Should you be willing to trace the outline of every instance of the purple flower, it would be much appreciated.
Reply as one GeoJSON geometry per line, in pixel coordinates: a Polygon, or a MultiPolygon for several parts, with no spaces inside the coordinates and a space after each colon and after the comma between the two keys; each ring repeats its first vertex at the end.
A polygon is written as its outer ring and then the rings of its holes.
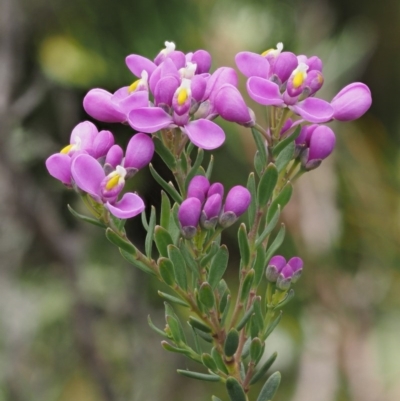
{"type": "Polygon", "coordinates": [[[178,213],[178,217],[181,227],[181,231],[184,238],[189,239],[193,238],[196,234],[197,230],[197,226],[199,222],[201,213],[201,203],[199,199],[194,197],[190,197],[183,201],[179,208],[178,213]]]}
{"type": "Polygon", "coordinates": [[[355,82],[342,89],[333,99],[331,103],[334,111],[333,118],[340,121],[349,121],[354,120],[360,117],[370,108],[372,101],[371,93],[368,87],[364,83],[355,82]]]}
{"type": "Polygon", "coordinates": [[[209,197],[215,194],[219,194],[221,197],[222,198],[224,194],[224,188],[222,184],[218,182],[217,183],[213,183],[209,188],[207,193],[207,197],[209,197]]]}
{"type": "Polygon", "coordinates": [[[286,264],[286,260],[283,256],[279,255],[276,255],[271,258],[267,266],[266,271],[266,276],[268,281],[272,282],[276,282],[280,272],[286,264]]]}
{"type": "Polygon", "coordinates": [[[132,137],[127,146],[126,153],[124,161],[124,168],[134,168],[138,170],[141,169],[149,164],[154,154],[155,147],[151,137],[143,133],[137,133],[132,137]]]}
{"type": "Polygon", "coordinates": [[[303,261],[301,258],[297,257],[293,257],[288,261],[288,265],[292,268],[293,274],[291,279],[292,283],[294,283],[300,278],[303,268],[303,261]]]}
{"type": "Polygon", "coordinates": [[[208,197],[204,205],[201,215],[201,225],[206,229],[210,229],[215,227],[218,221],[218,218],[221,210],[222,204],[222,198],[220,194],[216,193],[208,197]]]}
{"type": "Polygon", "coordinates": [[[239,185],[234,187],[228,192],[223,209],[223,212],[220,217],[219,220],[220,225],[225,228],[233,224],[237,219],[241,215],[246,211],[250,204],[251,200],[251,195],[249,191],[244,187],[239,185]]]}
{"type": "Polygon", "coordinates": [[[329,156],[332,152],[334,148],[336,140],[334,132],[328,127],[322,125],[314,129],[311,133],[309,141],[309,150],[307,164],[316,160],[322,160],[329,156]]]}
{"type": "Polygon", "coordinates": [[[188,186],[187,195],[188,199],[193,197],[198,198],[202,205],[203,204],[206,198],[208,190],[209,190],[210,186],[209,180],[204,176],[200,175],[196,175],[198,176],[193,177],[188,186]]]}
{"type": "Polygon", "coordinates": [[[301,274],[303,267],[303,262],[301,258],[297,257],[292,257],[287,263],[285,258],[280,255],[276,255],[270,259],[266,269],[266,276],[268,281],[272,282],[276,282],[276,287],[284,291],[290,288],[291,283],[295,283],[299,278],[301,274]]]}
{"type": "Polygon", "coordinates": [[[144,209],[144,205],[143,201],[137,194],[131,193],[126,193],[118,202],[118,197],[123,188],[125,181],[126,170],[121,166],[117,166],[116,170],[106,176],[105,172],[99,162],[92,157],[86,154],[80,154],[72,160],[71,171],[73,178],[77,187],[91,196],[96,202],[101,203],[115,216],[122,219],[133,217],[141,213],[144,209]]]}

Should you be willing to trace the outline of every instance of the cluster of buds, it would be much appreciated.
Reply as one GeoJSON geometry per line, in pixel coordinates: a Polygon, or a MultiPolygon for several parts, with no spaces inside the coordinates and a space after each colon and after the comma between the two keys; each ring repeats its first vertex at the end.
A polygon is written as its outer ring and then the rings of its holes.
{"type": "Polygon", "coordinates": [[[204,50],[199,50],[193,53],[184,53],[176,50],[173,42],[165,42],[166,47],[152,61],[142,56],[134,54],[130,55],[126,58],[126,65],[136,77],[141,77],[129,86],[122,87],[113,94],[98,88],[90,90],[84,99],[83,104],[87,113],[100,121],[129,123],[131,127],[138,131],[148,133],[154,133],[162,129],[179,128],[189,138],[192,143],[201,148],[210,150],[220,147],[225,139],[225,134],[220,126],[211,121],[218,116],[219,112],[229,120],[233,120],[250,125],[254,123],[254,118],[237,89],[238,78],[235,69],[223,67],[210,74],[211,58],[210,54],[204,50]],[[232,93],[234,93],[234,104],[232,104],[232,93]]]}
{"type": "Polygon", "coordinates": [[[231,225],[246,211],[250,204],[251,198],[250,192],[244,186],[235,186],[229,191],[223,205],[224,188],[221,183],[213,183],[211,186],[208,179],[202,175],[197,175],[190,181],[187,193],[187,197],[182,203],[179,208],[178,217],[181,227],[182,234],[186,239],[190,239],[194,237],[198,230],[198,226],[207,230],[215,228],[219,224],[221,228],[225,228],[231,225]]]}
{"type": "Polygon", "coordinates": [[[268,281],[275,283],[277,288],[284,291],[289,289],[290,285],[295,282],[300,278],[303,268],[303,262],[301,258],[297,257],[292,257],[288,262],[282,255],[276,255],[270,260],[266,269],[266,276],[268,281]]]}
{"type": "Polygon", "coordinates": [[[154,144],[151,138],[143,133],[139,133],[132,137],[127,146],[125,153],[119,145],[114,144],[114,137],[110,131],[98,131],[93,123],[86,121],[77,125],[72,131],[69,144],[58,153],[51,155],[46,161],[46,166],[50,174],[67,186],[89,195],[97,205],[102,205],[116,217],[124,219],[136,216],[144,210],[144,202],[136,193],[125,193],[119,201],[119,196],[125,185],[125,181],[134,175],[140,169],[148,165],[154,155],[154,144]]]}

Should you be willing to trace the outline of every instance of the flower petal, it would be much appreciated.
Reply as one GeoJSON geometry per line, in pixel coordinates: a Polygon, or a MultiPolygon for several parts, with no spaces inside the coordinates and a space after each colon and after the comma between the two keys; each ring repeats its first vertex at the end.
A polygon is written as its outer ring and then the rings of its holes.
{"type": "Polygon", "coordinates": [[[86,112],[92,117],[100,121],[105,122],[124,122],[126,119],[126,115],[120,110],[116,104],[112,102],[112,94],[102,89],[97,88],[89,91],[85,97],[83,101],[83,106],[86,112]]]}
{"type": "Polygon", "coordinates": [[[135,130],[147,133],[153,133],[163,128],[167,127],[173,123],[172,117],[162,109],[158,107],[147,107],[143,108],[139,108],[131,111],[128,116],[128,122],[135,130]]]}
{"type": "Polygon", "coordinates": [[[106,155],[108,151],[114,144],[114,139],[113,134],[109,131],[103,130],[98,133],[98,134],[94,139],[91,151],[91,155],[95,158],[97,159],[106,155]]]}
{"type": "Polygon", "coordinates": [[[296,105],[288,107],[307,121],[314,123],[321,123],[329,121],[333,118],[334,111],[333,107],[327,102],[321,99],[317,98],[308,98],[296,105]]]}
{"type": "Polygon", "coordinates": [[[148,92],[143,90],[144,91],[139,91],[129,94],[124,98],[117,98],[113,95],[112,101],[118,105],[118,109],[127,116],[131,110],[143,107],[148,107],[149,103],[148,92]]]}
{"type": "Polygon", "coordinates": [[[154,97],[156,105],[163,104],[170,106],[172,105],[172,99],[175,92],[179,86],[180,82],[178,78],[174,76],[170,75],[160,79],[157,83],[155,87],[154,93],[154,97]]]}
{"type": "Polygon", "coordinates": [[[98,201],[100,197],[100,185],[105,176],[103,169],[99,162],[91,156],[84,154],[80,154],[72,161],[71,172],[77,187],[86,192],[92,196],[98,201]]]}
{"type": "Polygon", "coordinates": [[[149,164],[154,154],[155,147],[153,141],[150,136],[142,133],[138,133],[132,137],[127,146],[125,159],[124,163],[124,167],[132,167],[138,169],[138,170],[149,164]]]}
{"type": "Polygon", "coordinates": [[[156,68],[156,65],[150,60],[142,56],[134,54],[127,56],[125,60],[127,66],[134,75],[138,77],[142,77],[141,76],[142,71],[146,71],[150,77],[156,68]]]}
{"type": "Polygon", "coordinates": [[[235,57],[235,61],[238,68],[240,72],[244,75],[249,78],[255,76],[263,78],[267,78],[269,76],[270,66],[268,60],[264,57],[256,53],[248,52],[239,52],[235,57]]]}
{"type": "Polygon", "coordinates": [[[98,133],[98,131],[96,127],[93,123],[88,121],[84,121],[84,122],[77,124],[71,133],[70,140],[70,144],[75,144],[79,143],[79,149],[85,150],[92,148],[93,142],[98,133]]]}
{"type": "Polygon", "coordinates": [[[215,149],[222,145],[225,140],[225,134],[222,128],[213,122],[205,119],[200,119],[193,121],[189,122],[184,128],[191,142],[200,148],[207,150],[215,149]]]}
{"type": "Polygon", "coordinates": [[[282,106],[284,102],[280,93],[279,86],[273,82],[259,77],[250,77],[247,82],[247,90],[251,98],[258,103],[263,105],[267,105],[282,106]]]}
{"type": "Polygon", "coordinates": [[[131,193],[127,193],[123,195],[120,201],[116,202],[112,204],[108,202],[106,204],[107,209],[115,216],[122,219],[125,219],[133,217],[139,214],[144,210],[145,206],[143,201],[137,194],[131,193]]]}
{"type": "Polygon", "coordinates": [[[67,185],[71,185],[71,157],[66,154],[57,153],[52,155],[46,160],[45,164],[48,171],[50,175],[59,180],[63,183],[67,185]]]}

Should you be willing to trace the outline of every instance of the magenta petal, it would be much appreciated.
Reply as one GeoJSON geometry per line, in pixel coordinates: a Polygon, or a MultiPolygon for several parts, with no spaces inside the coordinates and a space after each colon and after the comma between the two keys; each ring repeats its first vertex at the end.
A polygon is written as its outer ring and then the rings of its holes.
{"type": "Polygon", "coordinates": [[[125,219],[133,217],[139,214],[144,210],[145,206],[143,201],[137,194],[131,193],[127,193],[123,195],[120,201],[116,202],[112,204],[108,202],[106,204],[107,209],[115,216],[122,219],[125,219]]]}
{"type": "Polygon", "coordinates": [[[311,137],[309,141],[309,148],[308,161],[315,160],[322,160],[329,156],[332,152],[335,146],[336,139],[333,131],[328,127],[323,125],[318,127],[311,133],[311,137]]]}
{"type": "Polygon", "coordinates": [[[100,189],[100,185],[105,176],[103,169],[99,162],[91,156],[85,154],[81,154],[76,157],[72,162],[71,168],[71,172],[77,187],[86,192],[95,198],[96,200],[99,199],[100,189]]]}
{"type": "Polygon", "coordinates": [[[138,91],[130,94],[123,99],[119,99],[114,103],[118,104],[119,109],[126,117],[131,110],[144,107],[148,107],[149,103],[148,96],[148,91],[138,91]]]}
{"type": "Polygon", "coordinates": [[[57,153],[50,156],[46,161],[46,167],[50,175],[59,180],[63,183],[67,185],[71,185],[71,157],[66,154],[57,153]]]}
{"type": "Polygon", "coordinates": [[[206,150],[210,150],[215,149],[222,145],[225,140],[225,134],[221,127],[211,121],[204,119],[200,119],[198,120],[192,121],[185,125],[185,131],[192,143],[201,148],[206,150]]]}
{"type": "Polygon", "coordinates": [[[91,149],[95,138],[98,133],[96,126],[92,123],[88,121],[84,121],[84,122],[77,124],[71,133],[70,140],[70,144],[79,144],[79,149],[91,149]]]}
{"type": "Polygon", "coordinates": [[[177,69],[183,68],[185,66],[186,62],[186,58],[184,53],[180,51],[176,51],[176,50],[170,53],[169,53],[164,62],[169,59],[172,60],[175,65],[177,69]]]}
{"type": "Polygon", "coordinates": [[[106,155],[108,151],[114,144],[114,138],[111,132],[109,131],[103,130],[98,133],[93,142],[92,149],[92,156],[97,159],[106,155]]]}
{"type": "Polygon", "coordinates": [[[290,106],[291,111],[292,110],[306,120],[313,123],[321,123],[329,121],[333,118],[334,110],[332,106],[327,102],[321,99],[317,98],[308,98],[294,106],[290,106]]]}
{"type": "Polygon", "coordinates": [[[129,113],[128,118],[129,123],[135,130],[140,131],[147,133],[153,133],[159,130],[167,127],[173,123],[172,117],[162,109],[157,107],[150,108],[146,107],[133,110],[129,113]]]}
{"type": "Polygon", "coordinates": [[[282,83],[286,82],[298,64],[298,60],[294,53],[288,52],[282,52],[277,58],[274,64],[273,73],[278,76],[282,83]]]}
{"type": "Polygon", "coordinates": [[[256,53],[248,52],[239,52],[235,57],[235,61],[238,68],[242,74],[249,78],[255,76],[263,78],[267,78],[269,76],[270,64],[266,58],[256,53]]]}
{"type": "Polygon", "coordinates": [[[142,71],[146,71],[150,77],[156,68],[156,65],[150,60],[142,56],[133,54],[126,57],[125,61],[127,66],[134,75],[138,77],[142,77],[141,76],[142,71]]]}
{"type": "Polygon", "coordinates": [[[172,105],[172,99],[176,90],[179,87],[180,83],[179,79],[174,76],[170,75],[160,79],[157,83],[155,87],[154,93],[154,97],[156,105],[163,104],[170,106],[172,105]]]}
{"type": "Polygon", "coordinates": [[[102,89],[95,88],[89,91],[85,97],[83,101],[83,106],[86,112],[92,117],[100,121],[105,122],[123,122],[126,120],[126,116],[123,112],[119,110],[117,105],[112,102],[112,94],[102,89]]]}
{"type": "Polygon", "coordinates": [[[257,77],[250,77],[247,82],[247,89],[250,97],[255,101],[260,104],[268,106],[270,105],[277,106],[283,106],[284,102],[281,96],[279,86],[275,83],[263,78],[257,77]]]}
{"type": "Polygon", "coordinates": [[[141,133],[138,133],[132,137],[127,146],[125,159],[124,163],[124,167],[131,167],[135,168],[139,170],[145,166],[149,164],[154,154],[155,147],[153,141],[149,135],[141,133]]]}
{"type": "Polygon", "coordinates": [[[207,51],[203,50],[196,50],[198,51],[194,52],[191,58],[191,62],[196,64],[197,66],[196,70],[196,74],[208,73],[210,69],[211,65],[211,56],[207,51]]]}
{"type": "Polygon", "coordinates": [[[238,79],[236,71],[232,68],[228,67],[220,67],[211,75],[207,81],[207,84],[204,96],[204,100],[209,99],[212,101],[216,93],[221,86],[225,84],[231,84],[237,88],[238,83],[238,79]]]}
{"type": "Polygon", "coordinates": [[[121,164],[123,157],[123,152],[122,148],[118,145],[113,145],[109,150],[106,156],[105,164],[110,164],[110,165],[115,168],[116,166],[121,164]]]}

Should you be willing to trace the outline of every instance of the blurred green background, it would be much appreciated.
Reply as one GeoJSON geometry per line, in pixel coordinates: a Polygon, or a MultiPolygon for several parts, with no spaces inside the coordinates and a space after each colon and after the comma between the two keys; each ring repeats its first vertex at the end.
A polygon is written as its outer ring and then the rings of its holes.
{"type": "MultiPolygon", "coordinates": [[[[321,167],[298,180],[293,198],[283,217],[290,231],[281,252],[287,256],[298,254],[305,260],[305,273],[295,288],[297,296],[286,309],[282,323],[267,345],[267,353],[280,352],[275,367],[283,372],[283,381],[276,401],[392,401],[400,399],[400,355],[399,182],[400,78],[400,2],[396,0],[288,0],[153,0],[139,1],[117,0],[0,0],[0,401],[95,401],[209,400],[212,393],[226,399],[223,386],[178,377],[175,369],[189,366],[184,357],[162,351],[159,338],[147,325],[148,313],[157,324],[163,325],[163,304],[155,292],[161,285],[125,263],[100,230],[75,221],[66,210],[67,202],[82,211],[80,201],[46,173],[44,159],[67,144],[71,130],[79,122],[87,119],[81,104],[84,94],[94,86],[113,91],[134,81],[124,62],[125,55],[136,53],[153,58],[167,40],[175,42],[180,50],[208,49],[213,57],[213,68],[223,65],[234,66],[234,55],[241,50],[260,52],[283,41],[286,50],[321,57],[324,62],[325,85],[320,95],[329,101],[340,88],[355,80],[369,84],[373,95],[373,107],[360,121],[333,125],[339,143],[335,152],[321,167]]],[[[226,123],[227,141],[223,148],[215,152],[217,160],[213,181],[223,181],[225,185],[244,184],[252,165],[254,146],[248,131],[226,123]]],[[[147,205],[160,203],[160,190],[145,169],[135,177],[133,186],[145,198],[147,205]]],[[[129,234],[141,247],[144,235],[138,217],[129,223],[129,234]]],[[[116,125],[96,124],[108,128],[125,142],[131,134],[130,128],[116,125]]],[[[235,285],[238,253],[232,247],[228,281],[235,285]]],[[[236,226],[226,232],[224,241],[235,248],[236,226]]],[[[163,169],[162,161],[154,160],[156,167],[163,169]]]]}

